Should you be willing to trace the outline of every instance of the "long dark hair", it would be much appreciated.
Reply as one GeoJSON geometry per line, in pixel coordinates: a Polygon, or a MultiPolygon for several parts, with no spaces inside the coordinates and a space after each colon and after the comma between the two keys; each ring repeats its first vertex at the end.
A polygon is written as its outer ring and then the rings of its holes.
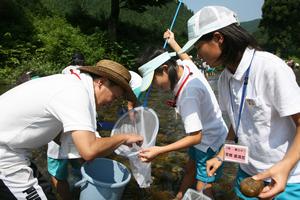
{"type": "Polygon", "coordinates": [[[219,60],[225,66],[237,64],[240,60],[246,48],[249,47],[257,50],[261,50],[255,38],[238,24],[232,24],[230,25],[225,27],[207,34],[203,36],[198,40],[203,41],[208,41],[212,39],[215,32],[218,32],[222,34],[224,38],[224,41],[221,47],[222,52],[220,58],[219,56],[219,60]]]}
{"type": "MultiPolygon", "coordinates": [[[[172,91],[178,81],[177,70],[178,67],[175,59],[173,58],[171,58],[156,69],[155,69],[154,73],[157,74],[161,75],[163,72],[163,65],[167,65],[168,67],[168,77],[170,81],[170,87],[172,91]]],[[[144,64],[158,56],[165,52],[166,52],[166,50],[161,48],[155,48],[157,49],[149,48],[148,48],[137,61],[137,65],[140,66],[144,64]]]]}

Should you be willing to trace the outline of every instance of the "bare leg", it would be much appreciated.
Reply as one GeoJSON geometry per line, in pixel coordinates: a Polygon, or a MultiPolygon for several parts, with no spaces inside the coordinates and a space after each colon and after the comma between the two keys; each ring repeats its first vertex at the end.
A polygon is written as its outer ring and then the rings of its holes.
{"type": "Polygon", "coordinates": [[[53,185],[57,191],[57,192],[62,199],[65,200],[72,200],[72,195],[70,191],[68,182],[65,180],[59,180],[55,178],[57,177],[51,176],[51,181],[53,185]]]}
{"type": "Polygon", "coordinates": [[[188,188],[189,188],[194,185],[196,181],[195,176],[196,171],[195,162],[194,160],[189,159],[185,167],[185,174],[180,186],[180,187],[175,199],[181,200],[182,199],[184,194],[188,188]]]}
{"type": "Polygon", "coordinates": [[[212,199],[214,199],[212,188],[212,184],[211,183],[207,183],[206,186],[205,183],[202,183],[204,182],[198,180],[196,188],[198,192],[199,191],[203,190],[203,193],[212,199]],[[204,186],[206,187],[204,188],[203,188],[204,186]]]}

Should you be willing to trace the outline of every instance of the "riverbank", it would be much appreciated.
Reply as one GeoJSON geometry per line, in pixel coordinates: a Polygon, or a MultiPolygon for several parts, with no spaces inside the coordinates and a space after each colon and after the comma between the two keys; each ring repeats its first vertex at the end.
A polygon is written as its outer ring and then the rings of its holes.
{"type": "MultiPolygon", "coordinates": [[[[167,200],[172,199],[178,190],[182,178],[184,173],[184,165],[187,160],[187,154],[185,149],[181,151],[175,152],[160,156],[152,162],[152,172],[153,182],[150,189],[140,189],[133,178],[131,180],[124,191],[123,200],[154,200],[158,199],[163,200],[167,200]]],[[[182,123],[179,118],[176,118],[174,109],[167,106],[163,103],[168,99],[172,98],[172,94],[168,93],[160,92],[153,90],[150,95],[148,106],[155,110],[159,118],[160,125],[159,132],[157,139],[157,144],[158,146],[170,143],[184,136],[182,123]]],[[[235,199],[235,195],[233,191],[233,184],[237,168],[237,164],[225,163],[224,166],[222,178],[216,183],[214,189],[216,200],[231,200],[235,199]]],[[[33,158],[42,173],[46,178],[50,178],[47,172],[46,153],[46,146],[33,151],[33,158]]],[[[117,121],[117,108],[120,104],[124,104],[126,102],[116,102],[110,107],[105,108],[101,111],[100,115],[105,117],[104,120],[111,121],[117,121]]],[[[209,76],[209,81],[216,95],[218,94],[217,87],[217,76],[209,76]]],[[[129,166],[128,160],[116,155],[112,155],[110,158],[117,160],[126,165],[129,166]]],[[[297,79],[299,85],[300,82],[300,71],[295,72],[297,79]]],[[[110,136],[109,132],[102,131],[99,133],[103,136],[110,136]]],[[[6,90],[9,86],[0,87],[0,94],[6,90]]]]}

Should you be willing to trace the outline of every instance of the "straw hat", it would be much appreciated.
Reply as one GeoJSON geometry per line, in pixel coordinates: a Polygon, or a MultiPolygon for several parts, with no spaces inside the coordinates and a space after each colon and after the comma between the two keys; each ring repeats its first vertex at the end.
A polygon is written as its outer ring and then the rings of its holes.
{"type": "Polygon", "coordinates": [[[79,68],[81,72],[87,72],[87,73],[96,75],[101,77],[105,77],[112,81],[124,89],[125,93],[125,98],[130,101],[134,101],[135,102],[137,100],[129,84],[130,79],[131,81],[131,76],[128,70],[122,65],[118,63],[111,60],[101,60],[95,65],[97,66],[84,66],[79,68]]]}

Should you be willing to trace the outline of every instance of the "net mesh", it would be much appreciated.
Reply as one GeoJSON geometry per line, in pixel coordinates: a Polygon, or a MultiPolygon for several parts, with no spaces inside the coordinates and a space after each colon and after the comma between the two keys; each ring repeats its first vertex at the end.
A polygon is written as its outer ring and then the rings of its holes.
{"type": "Polygon", "coordinates": [[[144,139],[143,143],[141,147],[134,144],[131,148],[125,145],[121,145],[118,149],[114,150],[117,154],[128,157],[136,155],[141,148],[149,147],[155,145],[156,137],[158,130],[159,126],[159,122],[158,118],[156,114],[151,108],[143,107],[136,107],[123,115],[119,118],[114,127],[112,131],[112,135],[122,133],[133,133],[141,135],[144,139]]]}
{"type": "Polygon", "coordinates": [[[184,200],[211,200],[211,198],[210,198],[204,194],[203,193],[202,191],[200,192],[193,189],[189,188],[186,192],[183,198],[181,199],[184,200]]]}
{"type": "Polygon", "coordinates": [[[152,109],[145,107],[136,107],[123,115],[119,118],[114,127],[111,134],[114,135],[114,134],[127,133],[127,134],[131,133],[140,134],[144,138],[142,146],[137,146],[136,144],[131,147],[125,146],[127,145],[122,145],[114,151],[118,154],[126,157],[129,159],[130,167],[134,177],[139,185],[140,188],[145,188],[149,187],[152,182],[151,173],[151,163],[145,163],[141,161],[137,155],[140,149],[150,147],[155,145],[157,135],[159,126],[159,122],[158,118],[156,114],[152,109]]]}

